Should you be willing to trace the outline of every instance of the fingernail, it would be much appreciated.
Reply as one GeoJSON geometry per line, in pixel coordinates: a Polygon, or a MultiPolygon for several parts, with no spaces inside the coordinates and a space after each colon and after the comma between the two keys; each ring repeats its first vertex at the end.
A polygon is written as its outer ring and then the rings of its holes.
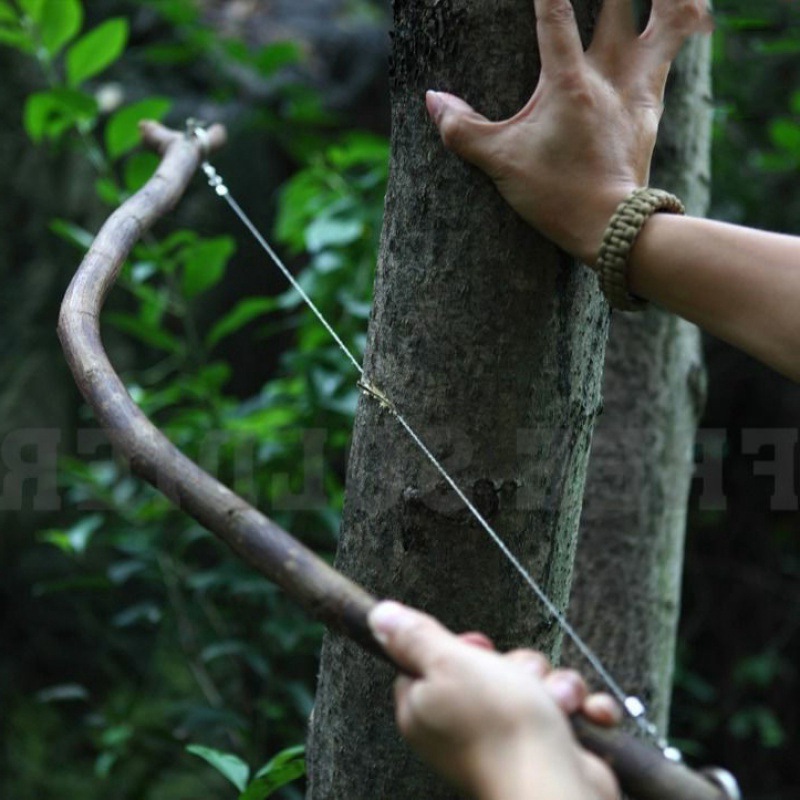
{"type": "Polygon", "coordinates": [[[408,610],[400,604],[393,601],[384,601],[375,606],[368,616],[368,623],[373,634],[377,641],[385,646],[393,634],[409,624],[411,616],[408,610]]]}
{"type": "Polygon", "coordinates": [[[426,103],[429,114],[435,122],[438,122],[444,111],[445,105],[442,95],[438,92],[430,90],[426,94],[426,103]]]}
{"type": "Polygon", "coordinates": [[[553,680],[549,686],[550,692],[559,705],[571,708],[576,707],[580,701],[577,690],[572,681],[566,680],[553,680]]]}
{"type": "Polygon", "coordinates": [[[549,664],[544,657],[533,657],[523,663],[524,668],[531,674],[540,679],[544,678],[547,674],[549,669],[549,664]]]}

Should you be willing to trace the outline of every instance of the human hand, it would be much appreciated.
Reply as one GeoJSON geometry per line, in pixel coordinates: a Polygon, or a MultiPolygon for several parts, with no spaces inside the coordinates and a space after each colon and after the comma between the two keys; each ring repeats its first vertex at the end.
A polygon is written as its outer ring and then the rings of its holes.
{"type": "Polygon", "coordinates": [[[431,617],[393,602],[380,603],[370,616],[371,629],[395,662],[418,678],[398,677],[395,686],[396,719],[401,732],[423,758],[460,789],[482,800],[536,796],[538,800],[614,800],[618,795],[617,783],[607,765],[580,747],[568,726],[566,715],[581,710],[597,724],[613,724],[619,721],[620,709],[608,695],[588,696],[586,685],[576,671],[552,670],[545,657],[531,650],[519,650],[503,655],[494,652],[490,641],[481,634],[454,635],[431,617]]]}
{"type": "Polygon", "coordinates": [[[713,29],[705,0],[653,0],[652,14],[644,32],[640,36],[634,25],[632,0],[605,0],[592,44],[584,54],[570,0],[535,0],[541,71],[538,86],[526,106],[513,117],[501,122],[490,122],[457,96],[429,91],[425,102],[446,146],[487,173],[510,205],[526,220],[556,244],[593,267],[605,229],[618,204],[637,188],[647,186],[668,73],[673,60],[690,34],[713,29]]]}

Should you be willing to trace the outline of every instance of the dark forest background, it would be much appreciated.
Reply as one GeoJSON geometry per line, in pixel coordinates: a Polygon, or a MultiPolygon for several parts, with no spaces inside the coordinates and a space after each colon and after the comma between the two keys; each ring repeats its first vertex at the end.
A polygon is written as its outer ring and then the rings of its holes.
{"type": "MultiPolygon", "coordinates": [[[[77,798],[264,797],[285,781],[280,797],[300,797],[304,730],[312,702],[320,629],[194,525],[125,473],[95,430],[66,370],[55,335],[57,306],[88,239],[112,208],[149,175],[154,158],[135,149],[135,125],[142,117],[159,117],[178,127],[189,116],[225,122],[233,141],[214,161],[240,201],[272,236],[308,290],[356,352],[363,347],[387,167],[389,3],[376,0],[215,1],[171,0],[0,0],[0,375],[0,798],[77,798]],[[249,774],[282,753],[243,793],[249,774]]],[[[357,392],[348,367],[284,283],[199,179],[175,215],[138,248],[110,302],[104,331],[113,357],[134,397],[175,441],[320,552],[332,554],[340,518],[343,468],[357,392]]],[[[673,736],[697,763],[724,763],[738,773],[752,800],[787,800],[800,796],[798,717],[800,713],[800,524],[797,469],[800,390],[730,347],[707,339],[708,402],[698,442],[698,475],[693,487],[673,720],[673,736]]],[[[716,2],[713,217],[800,234],[800,14],[792,1],[716,2]]]]}

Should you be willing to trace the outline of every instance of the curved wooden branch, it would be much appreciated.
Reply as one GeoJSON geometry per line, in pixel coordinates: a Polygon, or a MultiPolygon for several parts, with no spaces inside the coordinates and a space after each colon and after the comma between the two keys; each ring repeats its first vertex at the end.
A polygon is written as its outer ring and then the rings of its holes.
{"type": "MultiPolygon", "coordinates": [[[[161,154],[163,162],[148,183],[117,210],[102,227],[64,296],[57,331],[76,383],[118,452],[130,461],[133,471],[169,497],[175,504],[232,548],[236,553],[305,608],[309,614],[383,659],[387,657],[368,629],[367,615],[377,601],[373,596],[328,565],[298,541],[183,455],[148,419],[134,403],[108,359],[100,337],[99,318],[103,303],[130,251],[144,232],[179,200],[204,157],[204,147],[211,151],[223,146],[226,136],[220,125],[210,128],[202,139],[171,131],[155,123],[142,124],[144,143],[161,154]]],[[[706,779],[663,758],[657,750],[617,730],[600,729],[579,718],[573,720],[576,734],[585,746],[605,759],[615,770],[625,791],[639,800],[725,800],[725,795],[706,779]]]]}
{"type": "MultiPolygon", "coordinates": [[[[177,203],[202,160],[200,142],[152,123],[142,126],[145,143],[164,157],[150,182],[123,204],[104,224],[68,288],[61,307],[58,332],[68,362],[80,390],[119,453],[131,462],[132,470],[168,496],[178,506],[231,547],[242,558],[299,602],[311,615],[352,638],[373,651],[380,652],[368,630],[366,616],[376,599],[340,574],[295,539],[187,458],[151,423],[132,400],[109,361],[100,339],[99,316],[105,299],[132,247],[150,226],[177,203]]],[[[208,131],[210,149],[219,148],[225,141],[225,130],[216,125],[208,131]]]]}

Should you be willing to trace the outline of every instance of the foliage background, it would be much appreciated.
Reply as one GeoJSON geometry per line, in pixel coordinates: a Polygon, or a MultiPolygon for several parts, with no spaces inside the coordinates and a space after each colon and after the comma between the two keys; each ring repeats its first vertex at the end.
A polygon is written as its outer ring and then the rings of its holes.
{"type": "MultiPolygon", "coordinates": [[[[52,336],[58,302],[88,237],[118,199],[141,182],[154,161],[132,148],[136,118],[161,115],[177,126],[190,114],[227,122],[234,142],[215,162],[240,199],[281,247],[301,281],[357,352],[363,345],[387,164],[388,93],[385,86],[387,2],[325,0],[288,12],[252,4],[167,0],[95,2],[2,1],[0,9],[0,65],[5,81],[0,157],[8,189],[0,202],[2,293],[0,298],[4,495],[15,459],[37,464],[31,429],[61,433],[58,495],[62,508],[40,509],[41,481],[26,481],[19,499],[0,509],[0,796],[16,800],[57,797],[101,798],[234,797],[240,794],[222,774],[185,751],[191,742],[232,753],[256,768],[281,749],[301,742],[312,696],[320,629],[235,561],[207,535],[129,477],[93,433],[91,419],[78,402],[52,336]],[[101,25],[107,65],[81,54],[80,35],[101,25]],[[15,38],[17,11],[40,22],[15,38]],[[84,5],[86,17],[71,21],[66,10],[84,5]]],[[[323,554],[334,548],[342,495],[342,474],[356,394],[349,367],[268,264],[198,181],[173,219],[137,250],[106,315],[108,347],[136,398],[174,440],[323,554]]],[[[720,460],[728,507],[703,502],[699,480],[693,497],[674,733],[697,759],[728,764],[740,774],[750,798],[797,797],[800,527],[796,508],[773,509],[773,482],[757,466],[770,452],[742,453],[744,429],[778,429],[791,439],[795,494],[799,390],[716,341],[708,341],[709,400],[699,458],[720,460]]],[[[798,234],[800,142],[800,30],[795,4],[777,0],[717,2],[714,217],[798,234]]],[[[281,795],[298,798],[303,784],[294,781],[281,795]]],[[[234,762],[228,773],[242,786],[241,765],[234,762]]],[[[267,796],[264,780],[251,796],[267,796]]]]}

